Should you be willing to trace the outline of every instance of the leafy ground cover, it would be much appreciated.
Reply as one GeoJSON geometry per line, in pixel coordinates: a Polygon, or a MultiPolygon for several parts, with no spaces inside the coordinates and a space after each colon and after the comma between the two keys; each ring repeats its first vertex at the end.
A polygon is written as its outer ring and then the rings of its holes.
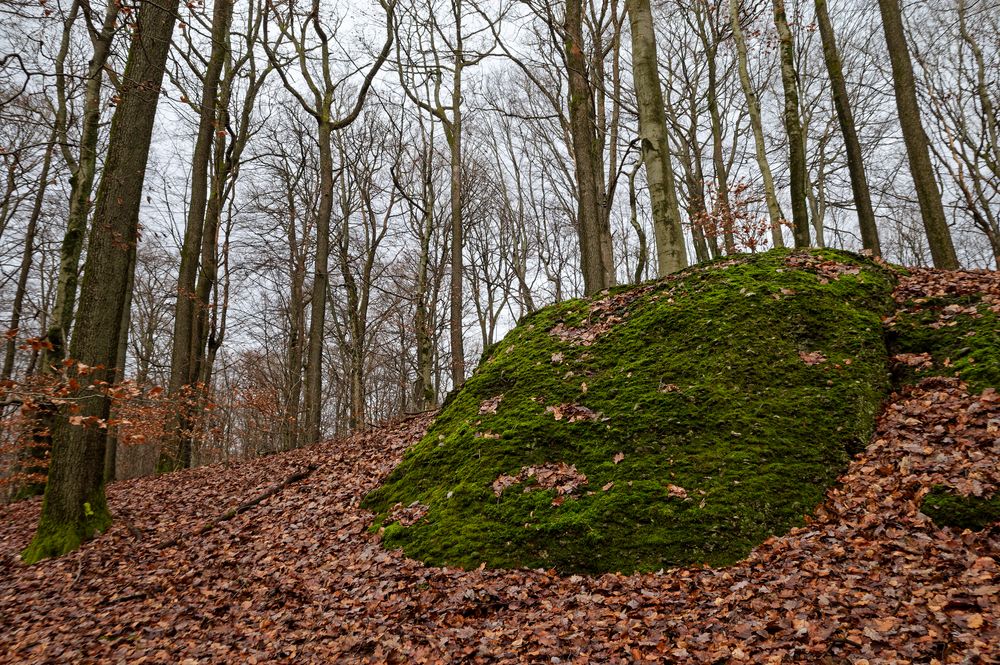
{"type": "MultiPolygon", "coordinates": [[[[1000,399],[993,387],[973,389],[959,377],[936,377],[930,368],[891,395],[867,448],[855,458],[805,524],[763,542],[745,559],[725,568],[687,567],[652,573],[565,576],[550,570],[459,569],[428,566],[382,546],[370,527],[374,514],[358,506],[426,432],[430,418],[417,418],[323,445],[227,467],[217,466],[112,484],[108,502],[117,519],[109,531],[70,555],[26,568],[16,557],[31,537],[40,506],[38,499],[0,508],[0,663],[263,663],[302,662],[359,663],[635,663],[986,663],[1000,661],[1000,529],[995,522],[976,532],[939,525],[921,511],[936,486],[956,495],[990,499],[1000,487],[1000,399]],[[287,478],[299,479],[225,521],[213,522],[223,511],[252,503],[287,478]]],[[[896,292],[900,305],[954,285],[957,273],[931,271],[902,278],[896,292]]],[[[984,290],[1000,286],[996,273],[961,273],[984,290]]]]}
{"type": "Polygon", "coordinates": [[[378,513],[387,546],[401,546],[410,556],[438,565],[555,568],[562,572],[627,572],[701,563],[728,564],[744,557],[765,538],[802,522],[855,453],[868,441],[889,386],[881,319],[891,313],[895,275],[885,267],[846,252],[780,250],[701,266],[669,279],[545,308],[519,324],[487,356],[465,386],[449,400],[423,440],[411,449],[383,487],[370,494],[364,505],[378,513]]]}

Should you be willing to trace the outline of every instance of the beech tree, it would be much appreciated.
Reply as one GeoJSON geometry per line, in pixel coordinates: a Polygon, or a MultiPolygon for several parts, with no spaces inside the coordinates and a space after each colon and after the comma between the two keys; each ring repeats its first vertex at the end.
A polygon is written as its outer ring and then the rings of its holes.
{"type": "Polygon", "coordinates": [[[584,51],[583,26],[584,0],[567,0],[563,27],[568,81],[568,115],[576,177],[577,197],[577,220],[580,243],[581,263],[585,294],[590,295],[616,284],[610,226],[605,211],[607,206],[603,180],[603,167],[596,131],[594,88],[584,51]]]}
{"type": "Polygon", "coordinates": [[[945,216],[940,193],[930,156],[927,137],[922,124],[913,69],[904,28],[899,0],[878,0],[892,72],[896,103],[909,165],[929,246],[935,267],[946,269],[957,269],[959,264],[945,216]]]}
{"type": "Polygon", "coordinates": [[[297,12],[291,5],[283,15],[277,7],[272,7],[272,17],[280,35],[274,44],[269,44],[265,27],[265,48],[286,89],[317,123],[320,178],[320,207],[317,215],[315,272],[312,288],[310,318],[305,370],[305,439],[311,443],[320,440],[322,421],[323,344],[325,334],[326,306],[329,277],[329,247],[334,191],[333,133],[350,125],[361,114],[366,96],[377,74],[389,56],[395,35],[395,0],[380,3],[386,18],[386,37],[380,52],[376,54],[357,93],[354,103],[339,118],[334,115],[335,105],[340,103],[344,80],[336,77],[331,66],[333,37],[320,21],[319,0],[314,0],[308,13],[297,12]],[[318,74],[310,68],[314,63],[313,46],[311,40],[318,42],[318,74]],[[294,80],[286,70],[291,62],[297,66],[297,76],[294,80]],[[279,54],[286,43],[294,53],[286,58],[279,54]],[[304,82],[306,93],[299,92],[297,80],[304,82]]]}
{"type": "Polygon", "coordinates": [[[784,0],[772,0],[775,24],[780,44],[781,80],[784,93],[784,111],[783,118],[789,146],[789,170],[793,233],[796,247],[808,247],[810,243],[809,225],[806,195],[807,180],[805,146],[805,141],[801,124],[797,75],[795,70],[794,41],[787,19],[784,0]]]}
{"type": "Polygon", "coordinates": [[[739,80],[746,102],[754,139],[754,147],[756,159],[763,181],[764,195],[770,220],[773,247],[784,247],[782,231],[784,219],[777,196],[770,165],[768,160],[758,96],[753,87],[749,72],[747,44],[741,23],[740,0],[729,0],[729,11],[734,42],[737,50],[739,80]]]}
{"type": "Polygon", "coordinates": [[[157,104],[177,8],[177,0],[160,3],[141,2],[113,120],[105,165],[98,191],[80,294],[81,307],[69,354],[77,363],[78,382],[82,384],[70,402],[74,408],[63,406],[53,424],[51,458],[42,512],[36,534],[21,558],[30,563],[70,551],[112,523],[104,493],[104,473],[106,434],[97,424],[108,420],[111,401],[100,385],[113,383],[123,316],[136,247],[139,209],[157,104]]]}
{"type": "Polygon", "coordinates": [[[835,33],[828,13],[826,0],[815,0],[816,18],[822,41],[824,58],[830,81],[832,95],[836,110],[838,120],[845,144],[847,163],[850,173],[851,188],[854,197],[863,246],[877,256],[881,256],[881,249],[876,221],[865,169],[862,149],[856,128],[848,92],[843,73],[843,67],[837,46],[835,33]]]}
{"type": "Polygon", "coordinates": [[[687,256],[674,180],[673,168],[667,136],[663,100],[658,71],[658,62],[652,16],[649,0],[628,0],[628,9],[631,22],[632,58],[639,118],[639,137],[650,193],[653,222],[656,237],[658,274],[664,276],[687,266],[687,256]]]}

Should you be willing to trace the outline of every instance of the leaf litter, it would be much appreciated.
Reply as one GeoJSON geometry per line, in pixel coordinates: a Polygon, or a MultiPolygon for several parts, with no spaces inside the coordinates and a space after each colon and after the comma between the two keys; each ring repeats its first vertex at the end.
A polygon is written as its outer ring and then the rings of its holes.
{"type": "MultiPolygon", "coordinates": [[[[0,663],[84,662],[211,663],[318,662],[421,663],[631,663],[639,661],[689,663],[987,663],[1000,661],[1000,529],[996,524],[977,533],[937,527],[918,507],[931,486],[945,485],[964,495],[990,496],[1000,488],[1000,398],[994,388],[972,393],[957,377],[926,377],[891,396],[868,448],[856,459],[805,525],[764,542],[744,561],[724,569],[688,568],[633,575],[561,576],[552,571],[433,568],[383,549],[369,527],[372,515],[358,507],[361,497],[384,478],[425,431],[432,416],[416,417],[325,444],[228,466],[220,465],[112,484],[107,495],[117,520],[108,532],[65,557],[26,568],[16,557],[31,537],[41,505],[37,499],[0,508],[0,663]],[[210,519],[314,465],[315,471],[208,532],[198,532],[210,519]]],[[[900,283],[899,303],[933,295],[939,289],[996,289],[996,274],[922,272],[900,283]]],[[[398,508],[405,519],[419,519],[420,504],[398,508]]]]}

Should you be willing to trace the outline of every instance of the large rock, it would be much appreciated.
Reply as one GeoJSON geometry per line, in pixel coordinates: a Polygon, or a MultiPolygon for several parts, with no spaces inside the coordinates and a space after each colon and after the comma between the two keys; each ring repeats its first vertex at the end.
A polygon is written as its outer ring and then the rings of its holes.
{"type": "Polygon", "coordinates": [[[423,440],[411,449],[383,486],[365,498],[388,547],[403,547],[408,555],[437,565],[554,568],[563,572],[635,571],[704,563],[721,566],[739,560],[764,539],[802,523],[849,460],[866,443],[889,383],[881,319],[892,311],[893,273],[857,255],[827,250],[807,252],[778,250],[699,266],[668,279],[547,307],[522,320],[485,358],[463,389],[452,395],[423,440]]]}

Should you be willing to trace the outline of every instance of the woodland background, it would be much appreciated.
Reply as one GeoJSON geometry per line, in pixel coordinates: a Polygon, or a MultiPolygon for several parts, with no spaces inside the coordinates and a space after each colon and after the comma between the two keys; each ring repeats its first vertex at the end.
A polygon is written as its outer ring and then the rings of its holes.
{"type": "MultiPolygon", "coordinates": [[[[129,295],[111,440],[120,443],[109,477],[126,477],[287,449],[437,405],[517,319],[546,304],[584,294],[563,6],[542,1],[399,0],[394,4],[239,0],[212,5],[193,1],[181,6],[158,105],[129,295]],[[177,409],[187,409],[186,450],[161,456],[163,434],[176,426],[177,409]],[[387,55],[359,109],[353,109],[382,47],[387,55]],[[185,352],[179,334],[196,341],[185,352]],[[328,251],[328,271],[316,263],[328,251]]],[[[74,306],[64,295],[82,268],[93,190],[99,180],[139,3],[78,0],[2,1],[0,11],[0,309],[7,334],[1,379],[7,382],[1,450],[10,463],[27,435],[23,411],[49,351],[45,335],[54,326],[71,335],[74,306]]],[[[668,138],[689,260],[792,243],[791,225],[773,234],[729,12],[735,7],[746,42],[747,70],[760,107],[764,149],[781,209],[792,207],[778,38],[770,1],[666,0],[652,5],[668,138]]],[[[995,0],[932,0],[902,5],[921,109],[952,240],[963,267],[995,268],[1000,254],[1000,143],[997,133],[1000,86],[1000,4],[995,0]]],[[[611,229],[614,281],[625,283],[656,277],[656,252],[645,172],[641,167],[628,19],[622,0],[586,0],[580,5],[604,218],[611,229]]],[[[863,154],[884,258],[907,265],[928,265],[931,258],[903,145],[878,4],[868,0],[834,0],[829,6],[863,154]]],[[[788,0],[800,123],[804,135],[811,244],[858,250],[863,245],[812,1],[788,0]]]]}

